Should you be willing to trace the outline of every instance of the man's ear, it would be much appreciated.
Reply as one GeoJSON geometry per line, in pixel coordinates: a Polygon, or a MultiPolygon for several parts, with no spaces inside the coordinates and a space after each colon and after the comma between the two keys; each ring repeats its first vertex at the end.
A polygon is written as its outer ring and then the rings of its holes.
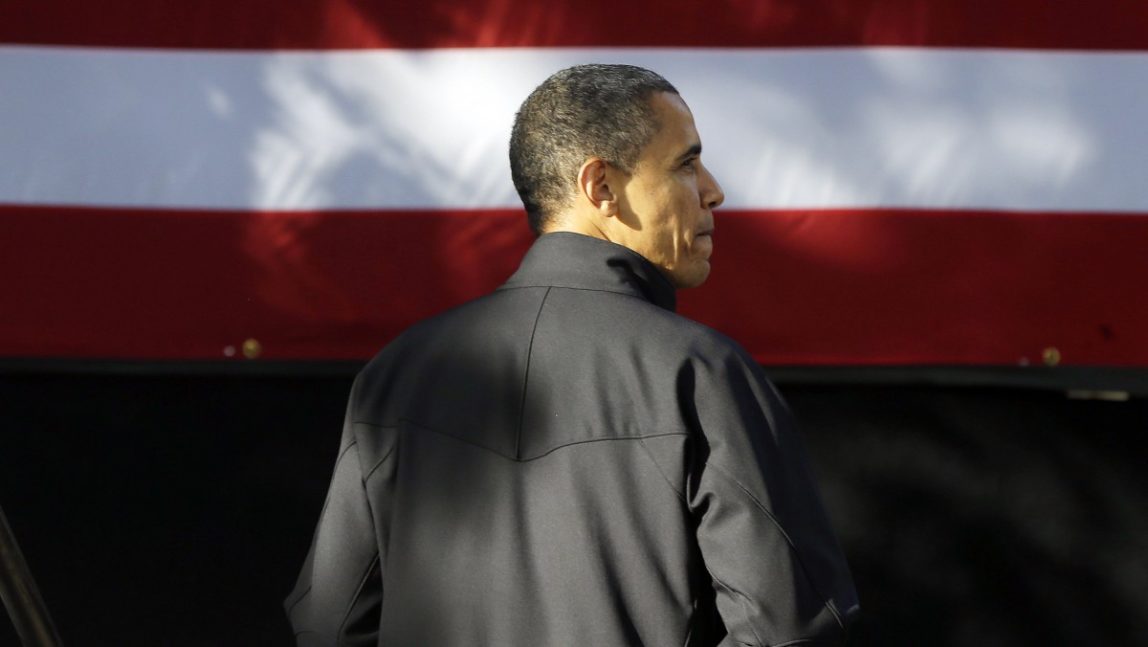
{"type": "Polygon", "coordinates": [[[580,197],[586,200],[601,215],[609,217],[616,214],[618,208],[616,196],[608,184],[607,178],[608,163],[599,158],[590,158],[581,166],[578,176],[578,185],[580,197]]]}

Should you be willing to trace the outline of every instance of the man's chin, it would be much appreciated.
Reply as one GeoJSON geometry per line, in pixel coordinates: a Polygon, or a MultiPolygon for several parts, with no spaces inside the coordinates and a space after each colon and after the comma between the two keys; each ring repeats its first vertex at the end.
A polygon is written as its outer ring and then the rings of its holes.
{"type": "Polygon", "coordinates": [[[671,281],[677,289],[685,289],[698,287],[705,283],[710,273],[710,264],[708,260],[702,260],[690,267],[688,271],[676,272],[670,276],[671,281]]]}

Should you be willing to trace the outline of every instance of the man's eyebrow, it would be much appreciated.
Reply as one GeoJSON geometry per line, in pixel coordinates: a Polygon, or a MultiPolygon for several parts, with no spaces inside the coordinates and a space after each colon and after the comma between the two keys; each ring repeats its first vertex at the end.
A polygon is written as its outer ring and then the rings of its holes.
{"type": "Polygon", "coordinates": [[[695,143],[675,159],[678,161],[683,161],[691,157],[701,156],[702,146],[700,143],[695,143]]]}

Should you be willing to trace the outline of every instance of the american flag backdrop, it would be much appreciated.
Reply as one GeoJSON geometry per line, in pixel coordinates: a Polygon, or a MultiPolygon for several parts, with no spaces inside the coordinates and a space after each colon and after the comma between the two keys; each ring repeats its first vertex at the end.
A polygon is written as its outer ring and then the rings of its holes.
{"type": "Polygon", "coordinates": [[[1066,365],[1148,366],[1148,5],[1142,1],[793,0],[655,1],[402,0],[203,0],[198,2],[3,0],[0,17],[0,358],[242,359],[245,340],[256,340],[261,359],[364,359],[412,322],[489,291],[512,272],[531,239],[509,176],[505,149],[515,109],[533,87],[556,69],[582,62],[627,62],[657,70],[678,87],[694,112],[709,167],[725,189],[727,200],[717,217],[713,271],[706,287],[682,293],[680,311],[736,338],[761,362],[799,365],[1037,365],[1050,351],[1066,365]]]}

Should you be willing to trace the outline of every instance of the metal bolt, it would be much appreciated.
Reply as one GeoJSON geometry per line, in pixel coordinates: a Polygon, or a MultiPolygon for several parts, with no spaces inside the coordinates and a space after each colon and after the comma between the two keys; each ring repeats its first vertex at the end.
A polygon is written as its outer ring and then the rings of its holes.
{"type": "Polygon", "coordinates": [[[249,338],[244,341],[242,348],[243,355],[248,359],[254,359],[260,356],[262,352],[262,347],[259,341],[253,338],[249,338]]]}

